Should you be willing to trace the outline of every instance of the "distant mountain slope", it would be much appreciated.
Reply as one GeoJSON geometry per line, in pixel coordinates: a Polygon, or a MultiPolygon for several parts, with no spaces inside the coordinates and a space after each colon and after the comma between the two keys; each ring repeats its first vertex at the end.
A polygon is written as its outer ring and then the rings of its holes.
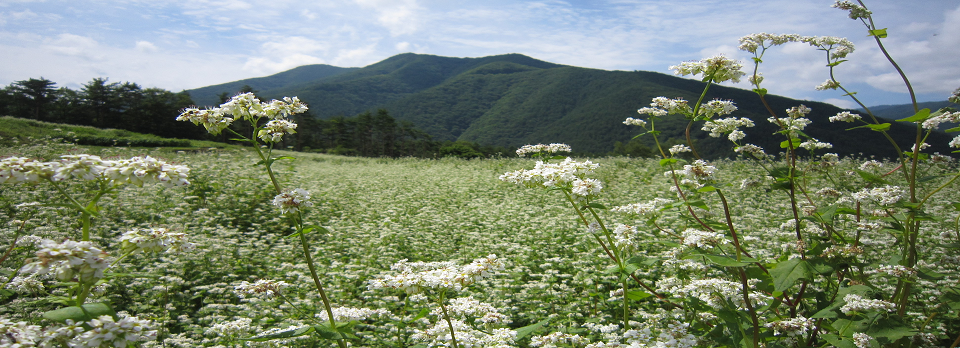
{"type": "MultiPolygon", "coordinates": [[[[914,114],[913,104],[897,104],[895,105],[884,105],[870,106],[869,108],[875,116],[890,119],[900,119],[908,117],[914,114]]],[[[922,102],[917,104],[920,109],[927,108],[932,111],[936,111],[944,107],[951,106],[952,103],[945,101],[934,101],[932,102],[922,102]]]]}
{"type": "MultiPolygon", "coordinates": [[[[652,72],[607,71],[559,65],[516,54],[474,58],[456,58],[414,54],[401,54],[366,67],[344,71],[314,80],[270,88],[251,85],[263,99],[296,95],[309,104],[313,115],[324,118],[340,115],[348,116],[383,107],[397,119],[410,121],[433,136],[435,140],[464,140],[489,145],[513,147],[534,143],[562,142],[571,145],[576,151],[603,153],[611,151],[615,142],[627,142],[642,129],[621,124],[626,117],[640,117],[635,110],[648,105],[654,96],[681,97],[694,103],[703,89],[703,82],[652,72]]],[[[833,153],[895,156],[893,148],[877,133],[863,129],[845,131],[857,125],[828,123],[827,118],[842,110],[832,105],[768,95],[767,100],[780,117],[785,117],[785,109],[802,104],[814,109],[809,117],[815,122],[807,128],[807,134],[834,145],[833,153]]],[[[745,130],[748,135],[745,141],[763,147],[770,153],[780,152],[779,144],[783,140],[767,120],[770,115],[754,93],[744,89],[712,86],[705,101],[717,98],[734,100],[740,109],[732,116],[751,118],[756,124],[755,128],[745,130]]],[[[712,138],[695,126],[692,133],[702,156],[715,158],[732,156],[731,144],[724,138],[712,138]]],[[[661,141],[681,141],[687,121],[669,115],[656,127],[661,133],[661,141]]],[[[902,147],[913,144],[913,129],[907,125],[894,124],[891,131],[902,147]]],[[[938,134],[928,140],[938,152],[949,153],[946,134],[938,134]]],[[[642,140],[652,145],[652,139],[647,137],[642,140]]],[[[274,76],[295,73],[295,69],[274,76]]]]}
{"type": "Polygon", "coordinates": [[[197,105],[206,106],[215,106],[221,104],[219,94],[226,92],[230,97],[246,85],[258,91],[266,91],[309,82],[313,83],[331,77],[359,69],[357,68],[344,68],[321,64],[303,66],[265,77],[247,79],[189,90],[191,97],[197,105]]]}

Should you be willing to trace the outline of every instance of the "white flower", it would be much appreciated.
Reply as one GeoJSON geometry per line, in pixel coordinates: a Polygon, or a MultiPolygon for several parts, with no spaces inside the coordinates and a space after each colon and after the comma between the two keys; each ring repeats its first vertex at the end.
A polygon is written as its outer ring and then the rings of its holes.
{"type": "Polygon", "coordinates": [[[799,146],[802,148],[812,151],[819,149],[823,149],[832,148],[832,144],[828,143],[822,142],[816,139],[812,139],[802,142],[799,146]]]}
{"type": "Polygon", "coordinates": [[[849,17],[852,19],[856,19],[867,18],[873,13],[862,6],[846,0],[838,0],[830,7],[837,8],[843,10],[849,11],[849,17]]]}
{"type": "Polygon", "coordinates": [[[58,280],[66,282],[77,278],[80,283],[91,284],[104,277],[104,270],[109,267],[108,254],[95,246],[92,242],[87,241],[77,242],[70,240],[59,243],[44,238],[40,243],[41,248],[36,254],[38,261],[25,265],[22,270],[24,272],[44,274],[52,269],[56,270],[56,276],[58,280]]]}
{"type": "Polygon", "coordinates": [[[883,205],[891,205],[897,202],[902,198],[904,191],[900,187],[896,186],[885,185],[884,187],[870,188],[865,189],[853,194],[853,197],[856,201],[861,202],[871,201],[883,205]]]}
{"type": "Polygon", "coordinates": [[[739,78],[746,74],[741,70],[742,66],[739,62],[729,59],[722,55],[718,55],[713,57],[703,59],[699,61],[683,62],[678,65],[669,67],[670,70],[675,70],[677,75],[685,76],[688,75],[702,75],[705,81],[710,80],[713,82],[718,83],[726,81],[739,82],[739,78]]]}
{"type": "Polygon", "coordinates": [[[277,195],[271,203],[281,209],[281,213],[286,213],[301,209],[301,207],[309,207],[313,205],[309,200],[311,196],[308,191],[298,188],[297,189],[289,190],[277,195]]]}
{"type": "Polygon", "coordinates": [[[417,294],[425,288],[436,289],[440,288],[458,290],[490,275],[495,271],[502,270],[504,266],[503,261],[492,254],[484,258],[476,259],[471,263],[461,267],[449,262],[409,262],[405,259],[394,264],[391,269],[400,273],[393,275],[384,275],[369,281],[368,289],[377,289],[386,288],[401,289],[410,294],[417,294]]]}
{"type": "Polygon", "coordinates": [[[679,144],[677,145],[673,145],[669,150],[669,151],[672,155],[676,155],[680,153],[691,152],[692,152],[691,148],[685,145],[679,144]]]}
{"type": "Polygon", "coordinates": [[[896,308],[895,304],[886,301],[871,299],[867,299],[855,294],[849,294],[844,297],[845,304],[841,307],[841,311],[845,314],[848,314],[852,312],[862,312],[874,310],[892,311],[896,308]]]}
{"type": "Polygon", "coordinates": [[[271,120],[260,130],[258,132],[257,136],[265,142],[270,143],[281,141],[284,134],[292,134],[296,133],[297,124],[286,120],[271,120]]]}
{"type": "Polygon", "coordinates": [[[134,251],[139,249],[145,252],[159,252],[163,251],[170,252],[181,252],[195,249],[195,244],[187,242],[187,237],[185,233],[175,232],[171,232],[164,228],[137,228],[126,232],[120,237],[123,253],[134,251]]]}
{"type": "Polygon", "coordinates": [[[817,90],[835,90],[840,87],[840,83],[835,80],[832,79],[828,79],[824,82],[814,88],[817,90]]]}
{"type": "Polygon", "coordinates": [[[700,111],[703,116],[709,119],[715,116],[721,116],[728,115],[732,113],[737,110],[737,108],[732,101],[715,99],[707,103],[701,105],[700,111]]]}
{"type": "Polygon", "coordinates": [[[568,145],[559,143],[554,143],[547,145],[543,144],[529,145],[525,145],[515,151],[519,157],[524,157],[528,154],[554,154],[560,152],[571,152],[572,148],[568,145]]]}
{"type": "Polygon", "coordinates": [[[583,197],[589,197],[598,195],[603,188],[602,184],[599,180],[595,179],[591,179],[576,179],[574,180],[571,192],[575,195],[583,197]]]}
{"type": "Polygon", "coordinates": [[[631,117],[628,117],[624,122],[623,120],[623,124],[628,125],[633,125],[642,127],[646,127],[647,123],[644,121],[640,119],[636,119],[631,117]]]}
{"type": "Polygon", "coordinates": [[[834,116],[829,117],[829,122],[853,122],[859,120],[861,120],[861,116],[857,114],[850,113],[849,111],[840,112],[834,116]]]}
{"type": "Polygon", "coordinates": [[[284,288],[291,286],[291,285],[283,281],[278,281],[267,279],[260,279],[253,283],[243,281],[234,288],[240,298],[244,298],[250,295],[258,296],[264,298],[271,298],[281,291],[284,288]]]}
{"type": "Polygon", "coordinates": [[[738,49],[756,54],[758,49],[765,49],[773,46],[780,45],[790,42],[795,42],[799,40],[800,36],[796,34],[783,34],[781,35],[765,33],[757,33],[744,36],[739,39],[740,45],[738,49]]]}
{"type": "Polygon", "coordinates": [[[71,342],[70,347],[87,347],[91,348],[100,347],[124,347],[133,342],[154,340],[158,331],[152,330],[154,323],[149,320],[140,320],[139,318],[130,316],[122,317],[119,321],[115,321],[111,316],[104,315],[86,322],[91,328],[73,340],[77,342],[71,342]]]}

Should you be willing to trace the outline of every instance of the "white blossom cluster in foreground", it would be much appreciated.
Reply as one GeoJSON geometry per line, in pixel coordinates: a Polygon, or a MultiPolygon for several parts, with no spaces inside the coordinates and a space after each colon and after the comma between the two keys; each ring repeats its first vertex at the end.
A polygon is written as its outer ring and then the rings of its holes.
{"type": "Polygon", "coordinates": [[[57,182],[73,178],[85,180],[108,180],[118,184],[127,183],[141,186],[146,183],[158,183],[167,187],[188,186],[189,182],[187,178],[190,169],[186,166],[168,163],[162,160],[148,156],[140,156],[119,160],[106,160],[94,155],[62,155],[60,161],[46,162],[24,157],[9,157],[0,159],[0,183],[36,183],[46,179],[57,182]]]}

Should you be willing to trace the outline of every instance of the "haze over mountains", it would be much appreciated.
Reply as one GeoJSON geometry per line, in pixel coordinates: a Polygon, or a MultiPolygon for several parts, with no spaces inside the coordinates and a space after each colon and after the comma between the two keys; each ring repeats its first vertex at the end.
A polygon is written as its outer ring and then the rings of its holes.
{"type": "MultiPolygon", "coordinates": [[[[648,105],[653,97],[681,97],[695,103],[703,89],[702,82],[659,73],[639,71],[608,71],[560,65],[517,54],[470,58],[455,58],[407,53],[398,55],[363,68],[344,68],[325,65],[307,65],[270,76],[231,82],[187,91],[198,105],[218,106],[222,92],[232,96],[244,86],[252,87],[263,100],[295,95],[307,103],[314,117],[352,116],[364,112],[384,108],[396,119],[410,121],[437,140],[461,140],[510,148],[528,144],[559,142],[570,144],[576,152],[605,153],[612,151],[616,142],[628,143],[642,129],[621,124],[626,117],[639,117],[635,110],[648,105]]],[[[768,94],[767,99],[773,109],[785,117],[784,109],[802,104],[814,109],[808,117],[814,122],[805,131],[811,136],[834,145],[834,150],[820,151],[893,157],[894,149],[877,133],[866,129],[846,130],[856,125],[828,123],[827,118],[842,110],[832,105],[813,101],[800,101],[768,94]]],[[[778,153],[782,137],[772,134],[777,130],[766,120],[770,116],[754,92],[738,88],[712,86],[705,99],[731,99],[740,109],[731,116],[752,118],[757,126],[743,130],[748,134],[745,141],[762,147],[769,153],[778,153]]],[[[712,138],[695,126],[693,136],[703,157],[726,157],[732,155],[732,145],[726,138],[712,138]]],[[[656,126],[662,132],[661,141],[680,142],[687,122],[679,117],[668,116],[656,126]]],[[[913,127],[894,123],[890,132],[902,146],[912,146],[915,134],[913,127]]],[[[927,140],[936,152],[948,153],[948,135],[939,133],[927,140]]],[[[639,138],[652,145],[652,137],[639,138]]]]}

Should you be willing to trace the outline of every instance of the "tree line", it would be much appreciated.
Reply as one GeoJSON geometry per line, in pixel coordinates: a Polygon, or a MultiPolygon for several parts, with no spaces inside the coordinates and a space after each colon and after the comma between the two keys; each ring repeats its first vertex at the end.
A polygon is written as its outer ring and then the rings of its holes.
{"type": "MultiPolygon", "coordinates": [[[[233,142],[229,131],[212,137],[200,127],[174,120],[182,109],[195,105],[187,91],[176,93],[158,88],[144,88],[132,82],[110,82],[105,78],[94,78],[77,90],[56,86],[55,82],[41,77],[14,82],[0,90],[0,114],[48,122],[120,129],[172,138],[233,142]]],[[[324,152],[341,155],[375,157],[403,157],[408,156],[429,158],[451,156],[470,158],[491,156],[499,153],[510,155],[506,148],[486,146],[468,142],[440,142],[432,140],[429,134],[416,128],[411,122],[394,119],[387,110],[381,109],[374,112],[365,112],[352,117],[336,116],[329,119],[320,119],[309,113],[296,115],[294,121],[298,124],[297,133],[277,145],[282,148],[298,151],[324,152]]],[[[238,123],[230,127],[236,132],[249,136],[249,125],[238,123]]],[[[238,93],[257,92],[245,85],[238,93]]],[[[223,103],[231,96],[223,92],[220,97],[223,103]]]]}

